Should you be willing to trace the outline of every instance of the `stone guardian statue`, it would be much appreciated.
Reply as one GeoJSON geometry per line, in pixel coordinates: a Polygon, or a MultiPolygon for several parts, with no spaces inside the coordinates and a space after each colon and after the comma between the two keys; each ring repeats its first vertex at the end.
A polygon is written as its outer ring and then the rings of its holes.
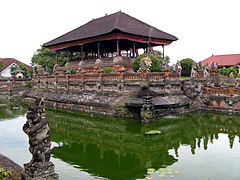
{"type": "Polygon", "coordinates": [[[32,155],[32,160],[28,163],[24,164],[24,171],[22,174],[22,179],[25,180],[58,180],[58,176],[55,172],[54,169],[54,165],[50,160],[50,156],[51,156],[50,152],[51,140],[49,125],[48,121],[45,118],[45,114],[44,99],[42,98],[38,98],[33,105],[28,108],[27,119],[27,120],[23,127],[23,131],[28,135],[29,139],[29,146],[30,144],[29,150],[32,155]]]}

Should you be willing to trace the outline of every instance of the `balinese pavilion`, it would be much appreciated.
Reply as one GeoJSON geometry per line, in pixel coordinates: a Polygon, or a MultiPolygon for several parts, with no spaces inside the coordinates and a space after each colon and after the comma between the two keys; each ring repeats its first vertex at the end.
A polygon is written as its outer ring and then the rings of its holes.
{"type": "Polygon", "coordinates": [[[68,52],[68,66],[80,66],[84,64],[84,68],[88,71],[93,70],[97,64],[101,64],[101,67],[105,67],[124,68],[131,73],[132,70],[132,65],[134,58],[138,56],[139,49],[143,49],[144,52],[151,53],[154,46],[163,46],[163,57],[164,55],[164,46],[168,45],[177,40],[175,36],[162,31],[143,22],[120,11],[113,14],[94,19],[87,23],[55,39],[44,44],[44,46],[58,52],[68,52]],[[78,52],[78,58],[73,58],[73,53],[78,52]]]}

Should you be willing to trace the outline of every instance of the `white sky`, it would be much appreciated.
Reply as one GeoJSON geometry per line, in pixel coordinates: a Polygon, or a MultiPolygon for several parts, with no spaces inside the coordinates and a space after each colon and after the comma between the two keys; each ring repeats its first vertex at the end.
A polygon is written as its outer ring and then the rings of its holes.
{"type": "Polygon", "coordinates": [[[164,31],[176,36],[180,39],[165,48],[165,54],[171,57],[171,64],[184,58],[191,58],[197,61],[203,60],[211,55],[228,54],[240,54],[240,0],[149,0],[145,1],[135,0],[39,0],[0,0],[0,58],[14,58],[29,64],[34,53],[41,45],[61,35],[82,25],[95,18],[114,13],[120,10],[125,13],[164,31]]]}

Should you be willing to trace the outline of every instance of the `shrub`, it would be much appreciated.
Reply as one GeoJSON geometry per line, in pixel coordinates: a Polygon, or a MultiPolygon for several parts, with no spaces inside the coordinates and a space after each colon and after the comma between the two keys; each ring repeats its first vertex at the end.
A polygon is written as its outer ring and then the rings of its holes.
{"type": "Polygon", "coordinates": [[[76,70],[74,69],[70,69],[70,73],[72,74],[76,74],[76,70]]]}
{"type": "Polygon", "coordinates": [[[190,58],[185,58],[187,59],[182,59],[180,62],[182,69],[181,75],[184,76],[190,76],[192,67],[192,65],[194,62],[195,61],[190,58]]]}
{"type": "Polygon", "coordinates": [[[115,69],[112,67],[103,67],[103,71],[106,73],[110,73],[115,69]]]}
{"type": "Polygon", "coordinates": [[[142,58],[149,57],[151,59],[152,63],[150,69],[151,72],[159,72],[161,71],[160,60],[155,57],[154,55],[150,54],[143,54],[139,56],[135,59],[135,60],[133,64],[133,69],[136,73],[140,67],[141,61],[142,58]]]}
{"type": "Polygon", "coordinates": [[[1,167],[0,169],[0,179],[6,180],[13,179],[11,178],[12,174],[12,173],[8,171],[4,171],[1,167]]]}
{"type": "Polygon", "coordinates": [[[232,71],[233,74],[235,79],[236,78],[238,77],[238,70],[236,66],[232,66],[234,67],[230,67],[228,68],[224,67],[220,69],[219,70],[220,74],[224,75],[225,76],[229,76],[232,71]]]}

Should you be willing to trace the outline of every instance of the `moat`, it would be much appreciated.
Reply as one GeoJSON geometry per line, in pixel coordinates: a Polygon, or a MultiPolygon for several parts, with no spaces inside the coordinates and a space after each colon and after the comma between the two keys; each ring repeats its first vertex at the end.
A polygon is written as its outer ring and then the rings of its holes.
{"type": "MultiPolygon", "coordinates": [[[[141,124],[140,121],[125,119],[87,113],[83,113],[67,110],[66,111],[60,110],[47,109],[46,118],[49,120],[52,139],[51,160],[55,165],[60,178],[65,180],[82,179],[145,179],[149,168],[154,168],[150,175],[154,179],[171,179],[184,180],[189,179],[200,180],[211,179],[223,180],[227,179],[231,180],[235,180],[239,179],[240,155],[240,116],[216,113],[196,112],[188,113],[180,115],[168,116],[157,119],[153,124],[141,124]],[[148,130],[161,130],[161,135],[144,135],[148,130]]],[[[17,106],[13,104],[0,101],[0,152],[10,158],[21,166],[31,159],[28,149],[28,138],[21,129],[26,120],[27,106],[17,106]]]]}

